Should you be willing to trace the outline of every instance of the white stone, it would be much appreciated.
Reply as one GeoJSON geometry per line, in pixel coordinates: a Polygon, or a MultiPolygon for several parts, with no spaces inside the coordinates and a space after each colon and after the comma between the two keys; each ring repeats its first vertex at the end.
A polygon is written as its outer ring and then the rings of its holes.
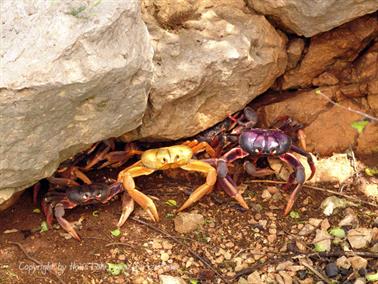
{"type": "Polygon", "coordinates": [[[0,75],[0,177],[0,190],[9,189],[16,191],[24,188],[45,177],[51,176],[60,163],[79,151],[98,141],[106,138],[118,136],[139,126],[147,105],[147,97],[152,77],[152,64],[153,50],[146,26],[141,18],[139,2],[126,0],[114,1],[99,1],[97,6],[89,4],[82,12],[78,12],[78,3],[74,1],[35,1],[21,0],[17,1],[5,0],[0,4],[2,24],[0,75]]]}

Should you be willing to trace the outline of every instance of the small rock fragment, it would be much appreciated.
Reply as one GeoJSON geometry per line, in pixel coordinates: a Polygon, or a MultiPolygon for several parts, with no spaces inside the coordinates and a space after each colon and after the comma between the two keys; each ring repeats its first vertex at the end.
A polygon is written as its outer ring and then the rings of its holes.
{"type": "Polygon", "coordinates": [[[180,233],[188,233],[193,231],[197,229],[203,224],[204,224],[204,218],[201,214],[195,213],[189,213],[184,212],[180,213],[174,218],[175,230],[180,233]]]}
{"type": "Polygon", "coordinates": [[[367,228],[359,228],[355,229],[351,229],[349,232],[348,230],[347,238],[352,248],[359,249],[367,247],[370,242],[371,242],[372,238],[372,230],[367,228]]]}
{"type": "Polygon", "coordinates": [[[326,219],[322,220],[322,221],[320,225],[320,229],[323,230],[328,230],[330,228],[330,224],[328,220],[329,219],[326,219]]]}
{"type": "Polygon", "coordinates": [[[281,271],[280,270],[279,275],[281,275],[284,281],[284,284],[291,284],[293,283],[293,279],[292,278],[289,274],[289,273],[285,271],[281,271]]]}
{"type": "Polygon", "coordinates": [[[336,264],[339,268],[348,269],[350,268],[351,264],[349,260],[344,256],[341,257],[340,257],[336,260],[336,264]]]}
{"type": "Polygon", "coordinates": [[[349,257],[348,260],[351,264],[351,265],[354,270],[358,270],[367,267],[368,261],[365,259],[359,256],[352,256],[354,257],[349,257]]]}
{"type": "Polygon", "coordinates": [[[359,277],[361,278],[357,278],[354,283],[355,284],[365,284],[366,282],[365,278],[359,277]]]}
{"type": "Polygon", "coordinates": [[[266,200],[265,201],[269,200],[272,196],[272,194],[267,190],[263,190],[262,195],[262,199],[266,200]]]}
{"type": "Polygon", "coordinates": [[[313,241],[314,246],[315,244],[315,249],[317,252],[321,252],[330,251],[331,247],[331,237],[327,231],[324,231],[319,229],[316,231],[316,235],[313,241]]]}
{"type": "Polygon", "coordinates": [[[346,226],[352,226],[350,227],[355,228],[359,226],[359,221],[357,216],[353,213],[349,213],[340,221],[338,225],[341,227],[346,226]]]}
{"type": "Polygon", "coordinates": [[[160,256],[161,260],[164,262],[168,261],[170,257],[168,253],[164,252],[162,252],[160,256]]]}
{"type": "Polygon", "coordinates": [[[327,276],[332,278],[333,277],[337,276],[339,271],[338,272],[338,268],[336,264],[337,263],[331,262],[333,263],[328,263],[325,268],[325,271],[327,276]]]}
{"type": "Polygon", "coordinates": [[[317,227],[321,224],[322,220],[323,219],[311,218],[310,218],[308,222],[309,222],[309,224],[315,227],[317,227]]]}
{"type": "Polygon", "coordinates": [[[328,216],[332,215],[333,211],[338,208],[345,208],[348,206],[356,206],[356,205],[349,201],[345,199],[337,197],[338,196],[332,196],[328,197],[324,200],[323,201],[320,206],[323,210],[323,213],[327,216],[328,216]]]}
{"type": "Polygon", "coordinates": [[[263,282],[260,276],[258,271],[253,272],[252,274],[248,275],[248,278],[247,279],[249,284],[259,284],[263,283],[263,282]]]}
{"type": "Polygon", "coordinates": [[[166,275],[159,275],[160,284],[183,284],[187,283],[182,279],[183,278],[177,277],[166,275]]]}
{"type": "Polygon", "coordinates": [[[316,227],[310,224],[305,224],[303,228],[299,231],[298,235],[301,236],[306,236],[311,234],[316,228],[316,227]]]}

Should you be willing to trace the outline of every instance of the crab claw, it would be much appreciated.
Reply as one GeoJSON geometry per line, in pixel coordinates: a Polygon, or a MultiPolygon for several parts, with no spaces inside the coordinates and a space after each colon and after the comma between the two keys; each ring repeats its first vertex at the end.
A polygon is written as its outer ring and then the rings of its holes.
{"type": "Polygon", "coordinates": [[[64,207],[63,204],[57,204],[54,211],[54,214],[58,222],[62,228],[66,231],[74,238],[79,241],[81,241],[81,239],[77,232],[75,230],[73,226],[64,218],[63,217],[65,213],[64,207]]]}
{"type": "Polygon", "coordinates": [[[125,192],[122,196],[122,213],[117,225],[119,227],[123,226],[123,225],[126,221],[134,209],[134,200],[125,192]]]}

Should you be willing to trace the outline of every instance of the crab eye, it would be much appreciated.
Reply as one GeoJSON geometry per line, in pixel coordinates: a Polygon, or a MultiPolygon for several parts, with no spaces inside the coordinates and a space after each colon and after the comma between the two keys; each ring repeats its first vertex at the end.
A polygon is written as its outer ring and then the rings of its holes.
{"type": "Polygon", "coordinates": [[[100,193],[99,192],[96,196],[96,198],[101,198],[102,194],[100,193]]]}
{"type": "Polygon", "coordinates": [[[274,154],[272,155],[276,154],[277,150],[276,152],[276,149],[275,149],[271,151],[271,154],[274,154]]]}
{"type": "Polygon", "coordinates": [[[86,200],[89,198],[89,194],[87,193],[86,193],[83,195],[83,199],[86,200]]]}
{"type": "Polygon", "coordinates": [[[162,159],[164,164],[165,163],[167,162],[167,161],[165,157],[162,159]]]}
{"type": "Polygon", "coordinates": [[[180,158],[180,156],[178,155],[175,156],[176,161],[178,161],[180,158]]]}
{"type": "Polygon", "coordinates": [[[255,153],[259,154],[258,153],[260,152],[259,149],[255,149],[255,153]]]}

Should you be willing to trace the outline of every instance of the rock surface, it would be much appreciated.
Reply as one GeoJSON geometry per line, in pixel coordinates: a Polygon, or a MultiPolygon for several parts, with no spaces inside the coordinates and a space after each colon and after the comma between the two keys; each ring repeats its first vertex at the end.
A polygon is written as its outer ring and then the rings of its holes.
{"type": "MultiPolygon", "coordinates": [[[[311,38],[309,47],[298,67],[286,72],[280,81],[281,85],[281,89],[301,88],[308,87],[312,85],[319,86],[335,85],[339,83],[352,83],[364,82],[366,85],[367,78],[371,80],[377,77],[373,70],[377,68],[373,63],[375,59],[368,55],[367,58],[354,61],[362,50],[374,41],[378,34],[378,16],[375,14],[362,17],[335,29],[329,32],[318,35],[311,38]],[[362,78],[360,73],[364,73],[362,78]]],[[[376,48],[372,46],[373,51],[374,53],[376,48]]]]}
{"type": "Polygon", "coordinates": [[[154,59],[155,73],[149,100],[149,108],[143,120],[143,126],[136,131],[125,136],[125,140],[145,138],[154,139],[175,139],[192,136],[222,120],[230,113],[241,109],[254,98],[269,88],[276,78],[284,72],[286,65],[285,41],[264,17],[252,14],[244,6],[244,1],[144,1],[144,17],[153,40],[155,53],[154,59]],[[192,6],[186,5],[192,2],[192,6]],[[170,29],[164,29],[168,25],[170,29]]]}
{"type": "MultiPolygon", "coordinates": [[[[15,191],[22,189],[45,177],[51,176],[59,164],[80,150],[97,141],[114,136],[118,136],[137,127],[141,122],[147,103],[147,96],[152,76],[152,61],[153,51],[146,27],[141,18],[138,1],[103,1],[80,9],[74,1],[24,2],[3,1],[1,6],[2,24],[2,38],[0,90],[0,130],[1,134],[0,151],[0,194],[5,193],[4,189],[15,191]]],[[[0,196],[0,205],[8,197],[0,196]]]]}
{"type": "Polygon", "coordinates": [[[335,153],[340,153],[352,147],[358,154],[372,156],[378,154],[378,128],[377,124],[369,123],[360,134],[353,126],[352,128],[353,123],[362,120],[363,116],[354,112],[348,111],[348,107],[360,112],[369,113],[373,113],[373,111],[366,103],[366,99],[363,98],[352,101],[340,95],[338,86],[320,88],[319,91],[327,97],[320,95],[316,90],[304,91],[299,91],[295,93],[290,93],[288,98],[283,101],[264,106],[260,110],[260,114],[264,118],[262,122],[263,126],[267,127],[280,117],[287,116],[291,117],[305,126],[304,130],[308,151],[318,153],[323,156],[329,156],[335,153]],[[328,101],[331,99],[338,103],[342,107],[333,105],[328,101]]]}
{"type": "Polygon", "coordinates": [[[373,12],[378,10],[378,2],[375,0],[367,0],[363,1],[357,0],[335,0],[331,1],[293,0],[248,0],[247,2],[251,8],[263,14],[271,17],[283,26],[299,35],[303,35],[309,37],[332,29],[359,17],[373,12]]]}

